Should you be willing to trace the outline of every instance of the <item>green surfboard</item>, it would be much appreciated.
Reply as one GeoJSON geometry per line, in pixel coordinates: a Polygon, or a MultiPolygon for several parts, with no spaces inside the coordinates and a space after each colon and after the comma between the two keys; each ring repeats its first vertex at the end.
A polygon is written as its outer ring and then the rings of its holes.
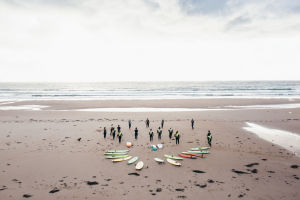
{"type": "Polygon", "coordinates": [[[128,164],[131,164],[137,161],[138,159],[138,157],[135,157],[131,159],[128,161],[128,164]]]}
{"type": "Polygon", "coordinates": [[[210,147],[201,147],[197,148],[190,148],[191,151],[197,151],[210,149],[210,147]]]}
{"type": "Polygon", "coordinates": [[[104,155],[125,155],[128,153],[126,152],[108,152],[104,153],[104,155]]]}
{"type": "Polygon", "coordinates": [[[207,151],[193,151],[189,150],[188,152],[198,154],[208,154],[211,152],[207,151]]]}
{"type": "Polygon", "coordinates": [[[183,158],[181,157],[169,155],[165,154],[164,157],[177,160],[183,160],[183,158]]]}

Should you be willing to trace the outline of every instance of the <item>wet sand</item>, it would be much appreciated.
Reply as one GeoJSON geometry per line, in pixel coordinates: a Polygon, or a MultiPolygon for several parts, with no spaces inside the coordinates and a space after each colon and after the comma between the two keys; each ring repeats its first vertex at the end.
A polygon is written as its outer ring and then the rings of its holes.
{"type": "Polygon", "coordinates": [[[300,167],[300,159],[291,152],[281,147],[261,139],[254,134],[243,129],[248,122],[271,128],[294,132],[300,134],[300,108],[284,109],[251,109],[213,110],[190,112],[133,112],[125,113],[63,111],[71,109],[127,107],[209,108],[211,107],[299,103],[299,100],[283,99],[204,99],[200,100],[147,100],[131,101],[127,100],[101,101],[30,101],[7,104],[11,106],[24,105],[45,105],[50,106],[39,111],[22,110],[0,111],[0,199],[130,199],[197,199],[201,198],[210,199],[284,199],[295,200],[300,198],[300,167]],[[208,130],[211,130],[213,137],[211,153],[202,158],[194,159],[183,159],[181,167],[176,167],[167,163],[160,165],[153,160],[154,156],[162,158],[164,154],[171,154],[175,155],[192,147],[207,146],[206,135],[208,130]],[[146,164],[141,171],[136,171],[133,165],[127,165],[127,162],[113,163],[104,157],[103,153],[109,149],[126,149],[125,145],[126,141],[131,141],[134,145],[130,150],[129,155],[136,156],[146,164]],[[108,127],[112,124],[121,125],[124,136],[121,145],[108,134],[106,139],[103,138],[102,130],[104,126],[108,127]],[[181,135],[180,145],[175,145],[175,140],[169,140],[167,131],[169,127],[180,131],[181,135]],[[144,120],[148,117],[155,133],[153,143],[149,142],[148,130],[145,126],[144,120]],[[166,120],[161,141],[157,137],[156,130],[160,124],[161,119],[166,120]],[[154,152],[150,149],[150,144],[164,143],[164,148],[154,152]],[[134,127],[139,129],[138,141],[134,140],[134,127]],[[191,130],[190,121],[191,117],[195,119],[195,129],[191,130]],[[128,129],[127,119],[132,119],[132,130],[128,129]]]}

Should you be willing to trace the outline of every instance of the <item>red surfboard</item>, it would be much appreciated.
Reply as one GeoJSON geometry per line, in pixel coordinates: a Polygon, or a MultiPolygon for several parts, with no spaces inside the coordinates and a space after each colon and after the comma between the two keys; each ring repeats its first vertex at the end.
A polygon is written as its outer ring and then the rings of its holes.
{"type": "Polygon", "coordinates": [[[182,154],[178,154],[178,156],[186,158],[196,159],[198,157],[195,156],[182,154]]]}

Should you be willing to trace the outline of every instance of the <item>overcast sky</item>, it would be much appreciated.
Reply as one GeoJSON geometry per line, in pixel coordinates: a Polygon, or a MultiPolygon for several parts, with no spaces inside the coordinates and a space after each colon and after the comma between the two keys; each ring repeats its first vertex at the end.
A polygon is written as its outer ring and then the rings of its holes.
{"type": "Polygon", "coordinates": [[[299,80],[300,74],[300,0],[164,0],[0,0],[0,66],[1,72],[0,81],[163,81],[242,80],[299,80]]]}

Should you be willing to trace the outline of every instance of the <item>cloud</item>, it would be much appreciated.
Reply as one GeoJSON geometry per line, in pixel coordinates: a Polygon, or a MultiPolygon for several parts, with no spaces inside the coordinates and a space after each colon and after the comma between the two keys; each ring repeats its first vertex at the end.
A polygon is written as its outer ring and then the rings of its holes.
{"type": "MultiPolygon", "coordinates": [[[[240,73],[232,75],[238,71],[240,66],[250,67],[254,65],[266,69],[271,65],[278,66],[289,65],[292,72],[299,63],[295,57],[298,50],[300,18],[298,1],[261,0],[243,1],[231,0],[225,1],[215,0],[73,0],[0,0],[0,65],[6,75],[0,81],[9,80],[79,80],[138,80],[183,80],[232,79],[236,77],[245,77],[240,73]],[[194,73],[197,69],[201,69],[201,73],[194,73]],[[287,64],[283,62],[289,60],[287,64]]],[[[249,72],[249,77],[255,77],[254,72],[249,72]]]]}

